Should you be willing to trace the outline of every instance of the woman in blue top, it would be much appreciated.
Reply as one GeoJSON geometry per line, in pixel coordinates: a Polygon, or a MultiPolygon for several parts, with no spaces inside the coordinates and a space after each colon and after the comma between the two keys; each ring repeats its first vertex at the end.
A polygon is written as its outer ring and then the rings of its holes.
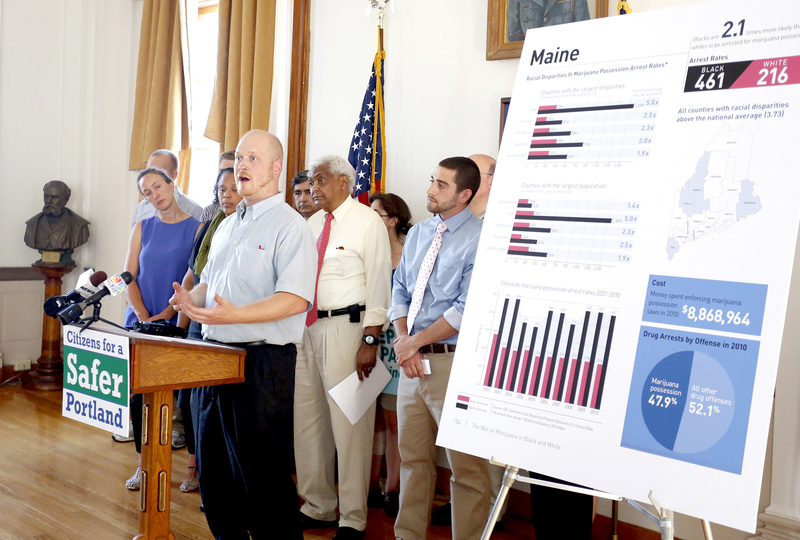
{"type": "Polygon", "coordinates": [[[126,290],[128,305],[125,315],[125,326],[130,327],[137,321],[152,321],[164,319],[176,323],[178,314],[167,302],[174,292],[172,285],[173,281],[181,282],[186,269],[185,265],[191,251],[195,236],[202,224],[179,208],[174,196],[175,183],[162,169],[150,168],[141,172],[138,178],[139,190],[157,210],[157,215],[137,223],[132,230],[125,268],[135,278],[126,290]]]}
{"type": "MultiPolygon", "coordinates": [[[[126,290],[128,305],[125,314],[125,327],[132,327],[136,321],[151,321],[166,319],[173,323],[177,322],[177,313],[168,302],[173,293],[172,283],[182,279],[186,269],[186,263],[201,223],[180,209],[174,197],[175,185],[163,169],[149,168],[142,171],[137,179],[140,192],[157,211],[155,216],[136,223],[132,231],[124,269],[134,277],[126,290]]],[[[133,395],[131,410],[134,428],[134,437],[137,452],[141,454],[141,394],[133,395]]],[[[138,490],[140,486],[141,455],[139,465],[134,475],[126,481],[126,487],[131,490],[138,490]]]]}

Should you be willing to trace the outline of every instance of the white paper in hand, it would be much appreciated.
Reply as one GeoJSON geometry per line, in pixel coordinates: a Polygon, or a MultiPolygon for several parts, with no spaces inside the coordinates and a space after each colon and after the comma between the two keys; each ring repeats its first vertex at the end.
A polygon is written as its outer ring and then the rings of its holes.
{"type": "Polygon", "coordinates": [[[391,375],[382,362],[378,360],[369,377],[365,377],[363,381],[359,381],[356,371],[328,391],[330,395],[351,423],[355,424],[375,401],[378,396],[391,379],[391,375]]]}

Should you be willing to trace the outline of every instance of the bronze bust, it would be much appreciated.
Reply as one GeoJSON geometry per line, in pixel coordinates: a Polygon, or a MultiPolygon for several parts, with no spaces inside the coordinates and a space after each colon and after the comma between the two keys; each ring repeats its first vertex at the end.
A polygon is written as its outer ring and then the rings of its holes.
{"type": "Polygon", "coordinates": [[[42,259],[36,263],[71,265],[75,263],[71,258],[72,251],[77,247],[86,243],[89,237],[89,222],[66,207],[71,194],[70,188],[63,181],[55,180],[47,183],[43,188],[44,198],[44,206],[42,212],[29,219],[26,223],[26,230],[24,240],[27,245],[42,252],[42,259]]]}

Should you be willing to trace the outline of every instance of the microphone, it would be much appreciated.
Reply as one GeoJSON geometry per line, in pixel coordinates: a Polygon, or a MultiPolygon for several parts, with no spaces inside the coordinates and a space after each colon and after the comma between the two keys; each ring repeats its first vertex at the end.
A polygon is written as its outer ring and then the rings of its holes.
{"type": "Polygon", "coordinates": [[[94,272],[94,269],[88,269],[79,276],[75,290],[79,292],[81,296],[85,298],[97,292],[100,284],[108,278],[107,274],[103,271],[94,272]]]}
{"type": "Polygon", "coordinates": [[[103,288],[88,298],[85,300],[86,306],[95,304],[107,295],[115,296],[123,292],[127,287],[127,285],[133,281],[132,273],[125,271],[114,275],[102,282],[103,288]]]}
{"type": "Polygon", "coordinates": [[[106,272],[102,271],[95,272],[93,268],[89,268],[79,276],[76,288],[65,295],[61,296],[54,296],[46,300],[43,307],[46,315],[57,319],[57,314],[67,306],[78,302],[89,297],[98,292],[98,286],[102,284],[107,278],[106,272]]]}
{"type": "Polygon", "coordinates": [[[85,308],[91,305],[95,305],[96,310],[101,300],[108,295],[115,296],[126,290],[128,284],[134,280],[130,272],[125,271],[102,281],[102,287],[96,292],[81,302],[70,304],[60,310],[57,314],[58,319],[65,325],[78,321],[82,315],[85,308]]]}

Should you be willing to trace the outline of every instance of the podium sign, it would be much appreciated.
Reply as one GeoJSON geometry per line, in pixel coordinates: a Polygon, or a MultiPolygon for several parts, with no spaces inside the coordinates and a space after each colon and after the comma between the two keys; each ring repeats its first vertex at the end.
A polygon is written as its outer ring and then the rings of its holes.
{"type": "Polygon", "coordinates": [[[62,415],[103,430],[122,435],[128,435],[130,391],[129,376],[130,370],[129,339],[124,336],[111,335],[89,329],[81,332],[79,326],[66,326],[63,330],[63,353],[65,359],[63,381],[62,415]]]}
{"type": "MultiPolygon", "coordinates": [[[[126,416],[119,419],[127,434],[127,415],[128,391],[143,394],[142,425],[142,460],[139,533],[134,540],[153,540],[175,538],[169,527],[171,478],[171,445],[173,390],[187,388],[244,382],[245,351],[238,348],[195,340],[176,339],[135,333],[106,326],[80,332],[78,327],[68,325],[64,330],[64,351],[67,358],[64,381],[64,407],[70,406],[70,417],[105,429],[97,420],[87,421],[82,414],[93,415],[102,408],[103,422],[109,418],[103,400],[114,399],[119,413],[124,402],[126,416]]],[[[111,422],[117,424],[116,412],[111,412],[111,422]]]]}

